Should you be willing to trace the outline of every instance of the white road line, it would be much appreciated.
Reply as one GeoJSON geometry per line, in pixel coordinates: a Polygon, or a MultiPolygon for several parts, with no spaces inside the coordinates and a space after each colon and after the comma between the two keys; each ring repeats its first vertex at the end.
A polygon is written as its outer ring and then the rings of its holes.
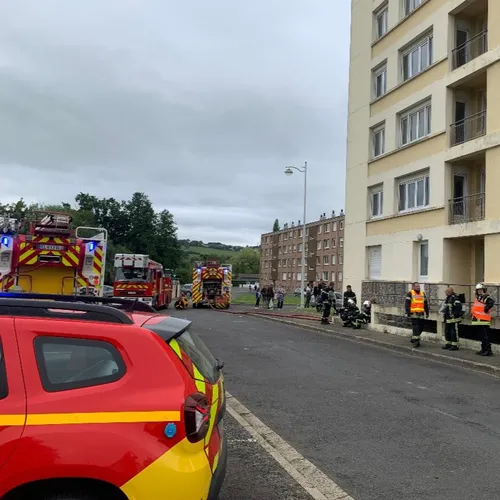
{"type": "Polygon", "coordinates": [[[226,392],[227,411],[278,464],[315,500],[355,500],[334,482],[300,454],[285,441],[262,422],[234,397],[226,392]]]}

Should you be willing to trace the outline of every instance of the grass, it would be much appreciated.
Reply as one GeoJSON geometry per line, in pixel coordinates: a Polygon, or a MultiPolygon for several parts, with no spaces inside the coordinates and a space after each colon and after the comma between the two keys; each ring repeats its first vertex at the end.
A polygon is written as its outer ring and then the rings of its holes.
{"type": "MultiPolygon", "coordinates": [[[[255,292],[248,292],[243,294],[233,295],[232,302],[234,304],[251,305],[255,305],[255,292]]],[[[291,305],[300,306],[300,297],[296,297],[292,295],[286,295],[285,298],[284,305],[291,305]]],[[[263,301],[261,299],[261,306],[263,301]]]]}

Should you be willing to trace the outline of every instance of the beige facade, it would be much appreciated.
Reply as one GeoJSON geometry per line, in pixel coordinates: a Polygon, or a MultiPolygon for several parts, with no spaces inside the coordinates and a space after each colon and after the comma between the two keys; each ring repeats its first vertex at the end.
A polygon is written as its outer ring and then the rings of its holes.
{"type": "MultiPolygon", "coordinates": [[[[317,282],[321,280],[329,283],[334,281],[336,290],[341,290],[343,282],[344,246],[344,230],[345,218],[343,212],[337,217],[334,212],[329,216],[322,214],[319,220],[306,224],[306,250],[307,256],[306,267],[307,271],[306,282],[317,282]]],[[[285,224],[283,229],[277,232],[266,233],[261,236],[261,251],[260,282],[261,286],[274,282],[277,286],[283,285],[289,291],[293,291],[301,285],[302,231],[302,226],[299,220],[298,223],[285,224]]]]}
{"type": "Polygon", "coordinates": [[[467,285],[481,281],[492,283],[500,283],[500,104],[500,0],[352,0],[352,11],[346,190],[346,234],[344,279],[360,290],[363,281],[397,281],[467,285]]]}

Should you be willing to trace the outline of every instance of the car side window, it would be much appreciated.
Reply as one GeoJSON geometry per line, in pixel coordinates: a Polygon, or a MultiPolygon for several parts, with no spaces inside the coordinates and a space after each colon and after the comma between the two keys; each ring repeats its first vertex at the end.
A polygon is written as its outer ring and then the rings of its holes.
{"type": "Polygon", "coordinates": [[[41,336],[36,338],[34,344],[37,363],[43,387],[48,392],[54,392],[75,389],[100,385],[117,381],[126,373],[126,366],[118,350],[108,342],[86,339],[58,337],[45,337],[41,336]]]}
{"type": "Polygon", "coordinates": [[[3,399],[7,397],[8,393],[7,375],[2,342],[0,338],[0,399],[3,399]]]}

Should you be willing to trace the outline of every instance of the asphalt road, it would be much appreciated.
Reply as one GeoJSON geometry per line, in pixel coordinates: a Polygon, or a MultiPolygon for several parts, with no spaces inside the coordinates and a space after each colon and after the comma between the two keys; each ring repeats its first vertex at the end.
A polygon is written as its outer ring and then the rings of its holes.
{"type": "MultiPolygon", "coordinates": [[[[222,313],[210,310],[189,310],[175,315],[194,319],[194,327],[216,356],[224,360],[227,390],[269,427],[357,500],[403,499],[408,500],[488,500],[499,498],[500,484],[497,461],[500,454],[500,381],[490,376],[380,349],[256,318],[222,313]]],[[[295,486],[292,479],[255,443],[242,443],[237,436],[230,444],[231,458],[222,500],[236,499],[253,500],[309,498],[295,486]]],[[[228,433],[238,436],[245,432],[228,417],[228,433]]]]}

